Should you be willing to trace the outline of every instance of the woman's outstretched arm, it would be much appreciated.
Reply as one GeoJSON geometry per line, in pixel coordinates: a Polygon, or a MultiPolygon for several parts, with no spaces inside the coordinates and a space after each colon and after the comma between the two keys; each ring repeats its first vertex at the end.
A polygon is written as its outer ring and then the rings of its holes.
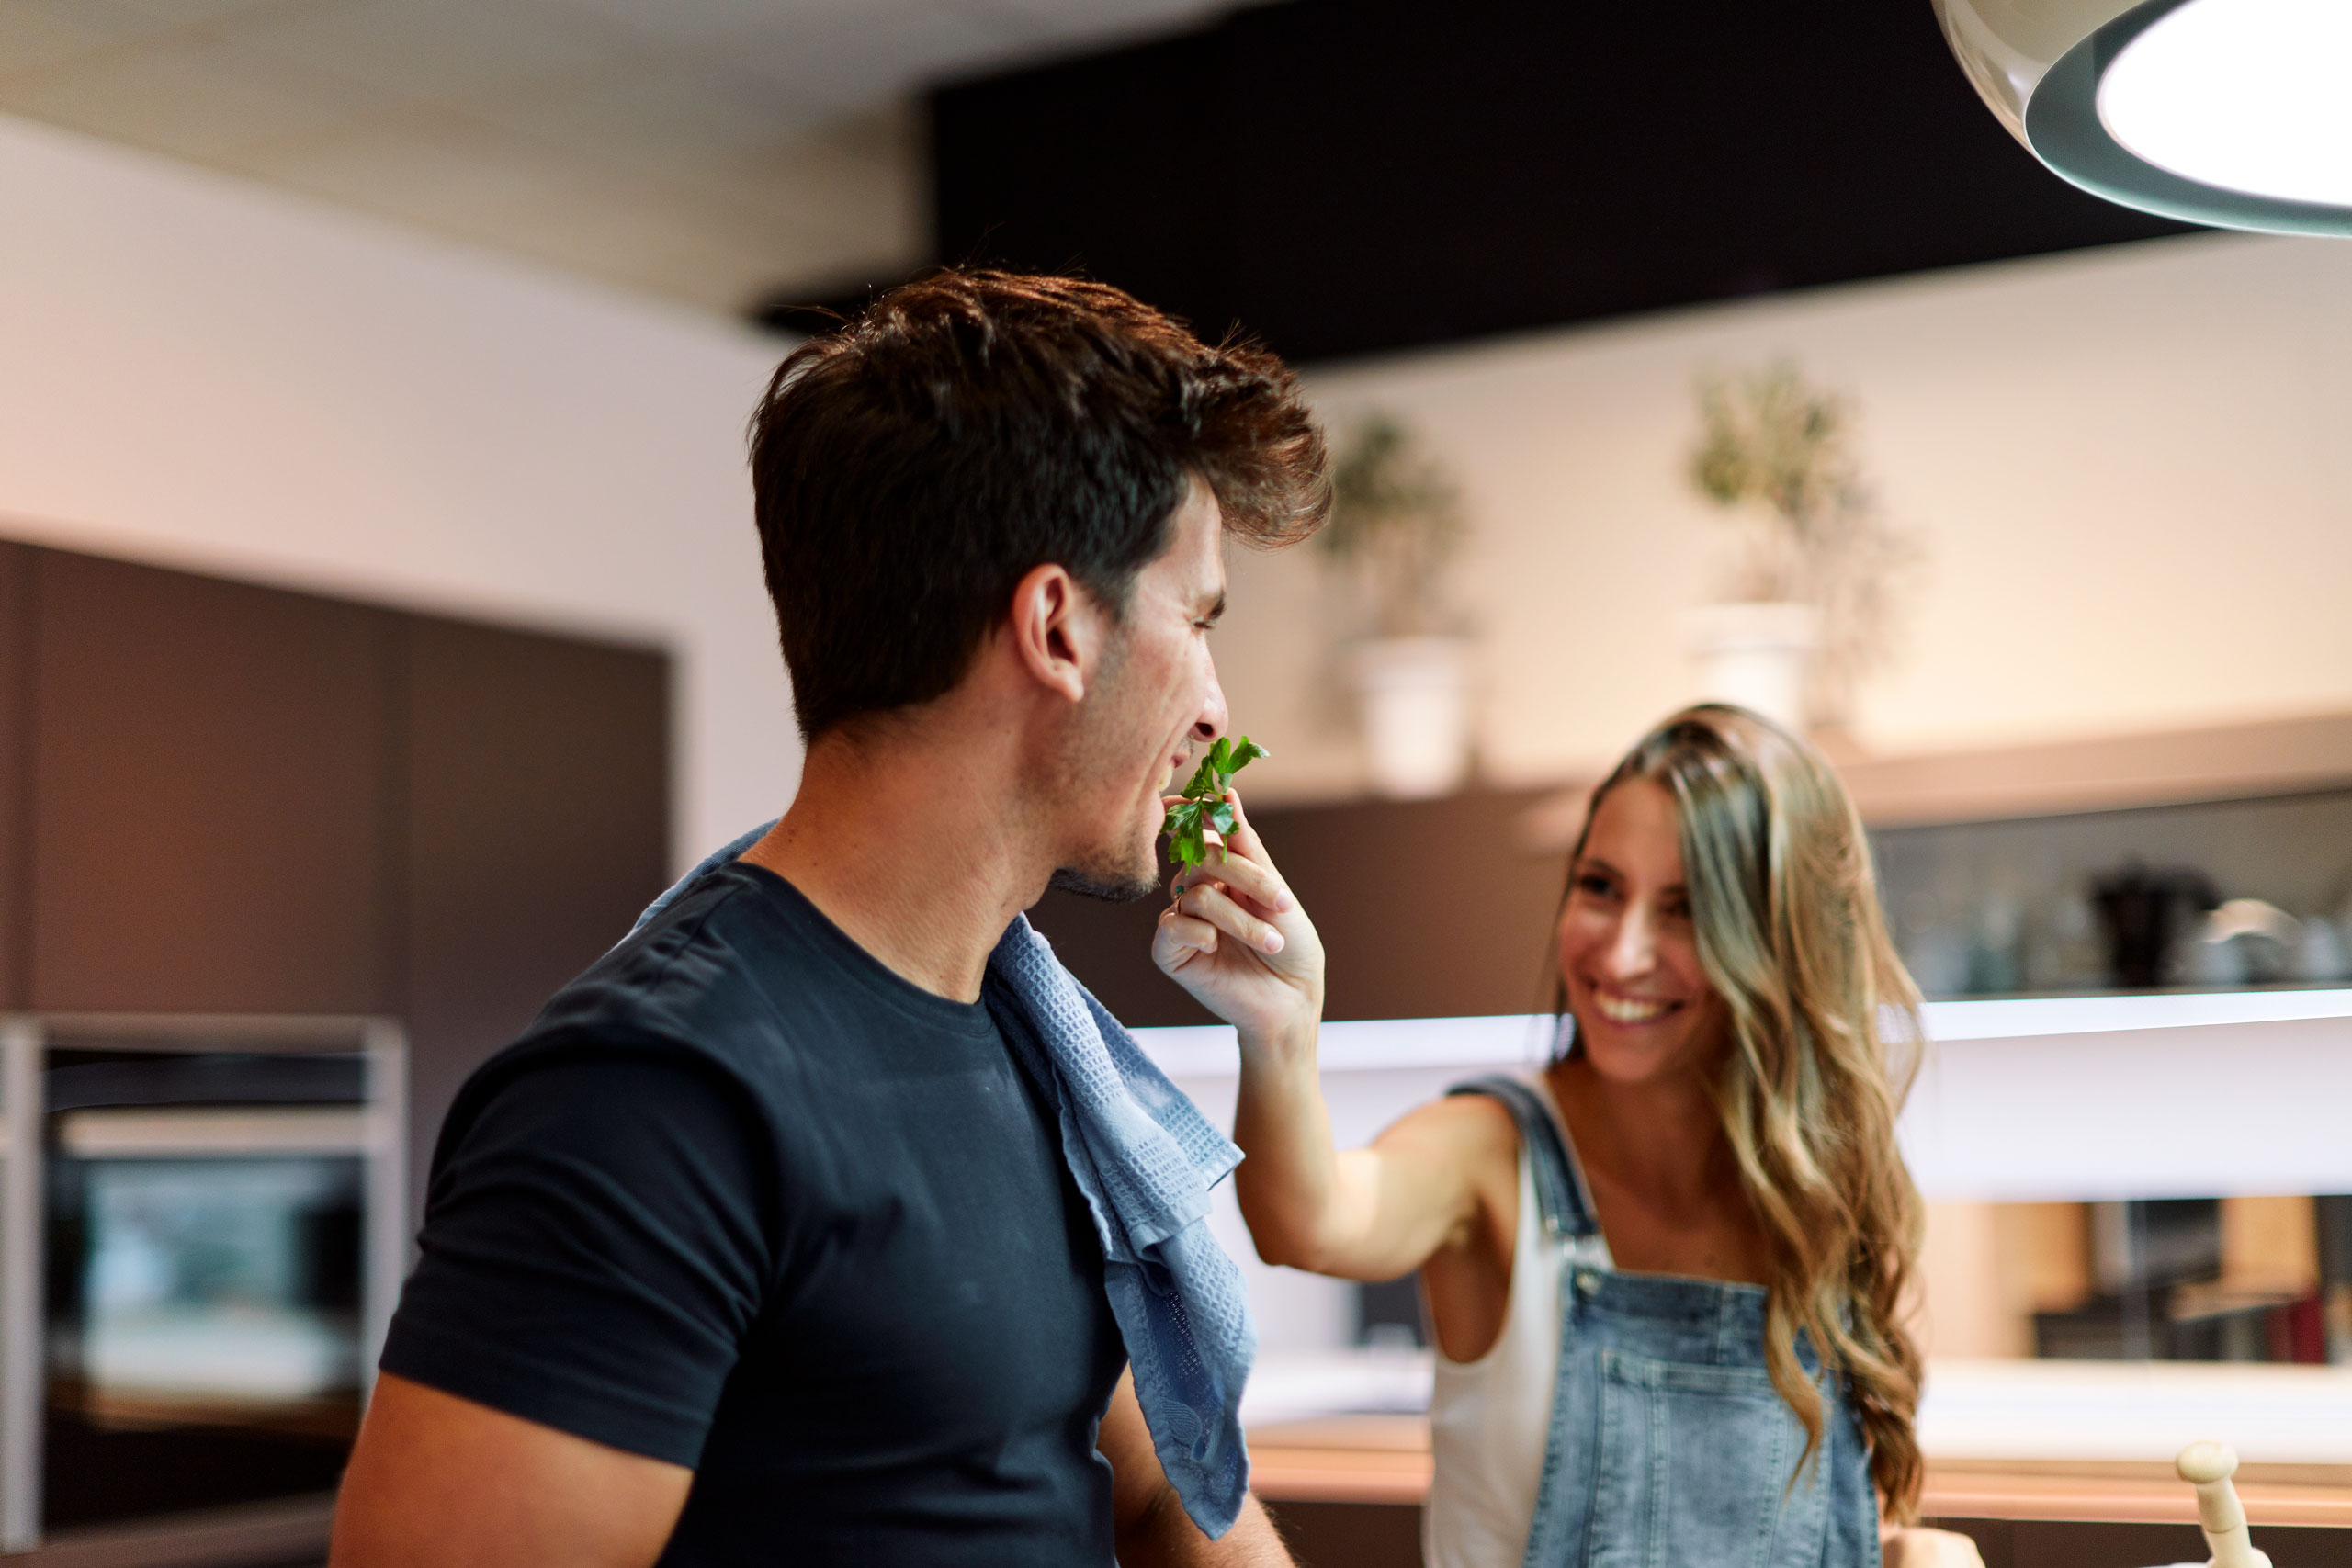
{"type": "Polygon", "coordinates": [[[1222,857],[1190,869],[1178,879],[1179,898],[1161,918],[1153,946],[1156,963],[1207,1007],[1238,1027],[1241,1072],[1234,1137],[1249,1156],[1236,1175],[1237,1195],[1261,1256],[1267,1261],[1350,1279],[1385,1280],[1412,1271],[1442,1247],[1469,1240],[1487,1214],[1508,1238],[1515,1215],[1495,1213],[1496,1202],[1515,1211],[1517,1135],[1507,1111],[1481,1096],[1442,1101],[1408,1114],[1367,1148],[1341,1152],[1336,1146],[1317,1077],[1317,1040],[1323,998],[1323,956],[1319,939],[1244,816],[1238,819],[1222,857]]]}

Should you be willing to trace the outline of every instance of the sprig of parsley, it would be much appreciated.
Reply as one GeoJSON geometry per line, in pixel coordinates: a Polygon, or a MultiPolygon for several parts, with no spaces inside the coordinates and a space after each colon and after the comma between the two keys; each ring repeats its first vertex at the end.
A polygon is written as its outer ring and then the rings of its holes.
{"type": "Polygon", "coordinates": [[[1182,799],[1168,811],[1161,831],[1170,839],[1170,857],[1181,865],[1198,865],[1207,858],[1207,829],[1227,836],[1236,825],[1235,807],[1223,798],[1233,777],[1251,761],[1271,755],[1266,749],[1245,736],[1236,740],[1221,738],[1211,748],[1182,791],[1182,799]]]}

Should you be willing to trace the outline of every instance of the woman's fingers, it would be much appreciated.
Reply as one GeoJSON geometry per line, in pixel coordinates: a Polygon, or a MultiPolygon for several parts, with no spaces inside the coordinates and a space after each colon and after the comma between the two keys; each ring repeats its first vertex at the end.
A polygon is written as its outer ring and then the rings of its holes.
{"type": "Polygon", "coordinates": [[[1242,902],[1254,912],[1271,917],[1288,913],[1296,907],[1296,899],[1282,883],[1269,872],[1236,854],[1220,861],[1214,857],[1199,866],[1186,868],[1173,890],[1179,896],[1195,886],[1217,889],[1242,902]]]}
{"type": "Polygon", "coordinates": [[[1227,891],[1212,882],[1197,882],[1182,889],[1174,907],[1183,914],[1205,921],[1258,952],[1270,955],[1281,953],[1286,941],[1276,926],[1244,908],[1227,891]]]}
{"type": "Polygon", "coordinates": [[[1226,798],[1234,807],[1236,821],[1233,832],[1227,836],[1229,848],[1237,849],[1250,859],[1276,875],[1271,857],[1248,819],[1238,789],[1227,789],[1226,798]]]}
{"type": "Polygon", "coordinates": [[[1217,928],[1207,920],[1185,913],[1172,906],[1162,912],[1154,939],[1154,958],[1162,969],[1171,973],[1197,954],[1214,954],[1217,950],[1220,939],[1217,928]]]}
{"type": "Polygon", "coordinates": [[[1176,892],[1202,884],[1217,884],[1272,914],[1286,913],[1296,907],[1296,899],[1264,856],[1262,847],[1250,833],[1245,841],[1238,823],[1236,833],[1227,836],[1224,853],[1201,864],[1184,869],[1176,881],[1176,892]]]}

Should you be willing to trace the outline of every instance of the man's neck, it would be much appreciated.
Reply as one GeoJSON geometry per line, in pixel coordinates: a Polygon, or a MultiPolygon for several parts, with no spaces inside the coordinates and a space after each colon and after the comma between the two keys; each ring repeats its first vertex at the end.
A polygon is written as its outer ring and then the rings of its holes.
{"type": "Polygon", "coordinates": [[[1008,819],[1001,776],[972,748],[900,739],[857,741],[821,736],[809,752],[797,796],[781,822],[741,858],[784,877],[874,958],[910,982],[934,994],[967,1002],[978,999],[987,960],[1013,916],[1041,895],[1051,870],[1027,844],[1019,822],[1008,819]]]}

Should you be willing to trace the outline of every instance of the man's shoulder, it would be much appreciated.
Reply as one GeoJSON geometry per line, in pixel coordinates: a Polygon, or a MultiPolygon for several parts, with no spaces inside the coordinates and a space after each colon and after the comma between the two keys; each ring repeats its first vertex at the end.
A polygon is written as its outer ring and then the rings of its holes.
{"type": "Polygon", "coordinates": [[[794,1018],[793,998],[825,985],[821,957],[797,940],[790,911],[740,867],[717,867],[555,993],[516,1038],[474,1071],[460,1096],[474,1105],[533,1071],[558,1064],[658,1061],[727,1082],[768,1111],[775,1107],[774,1080],[808,1050],[811,1032],[794,1018]]]}
{"type": "Polygon", "coordinates": [[[773,1013],[772,995],[810,978],[805,972],[812,960],[790,914],[746,867],[725,865],[712,869],[642,926],[633,931],[548,999],[520,1041],[587,1030],[696,1043],[726,1036],[744,1014],[773,1013]]]}

